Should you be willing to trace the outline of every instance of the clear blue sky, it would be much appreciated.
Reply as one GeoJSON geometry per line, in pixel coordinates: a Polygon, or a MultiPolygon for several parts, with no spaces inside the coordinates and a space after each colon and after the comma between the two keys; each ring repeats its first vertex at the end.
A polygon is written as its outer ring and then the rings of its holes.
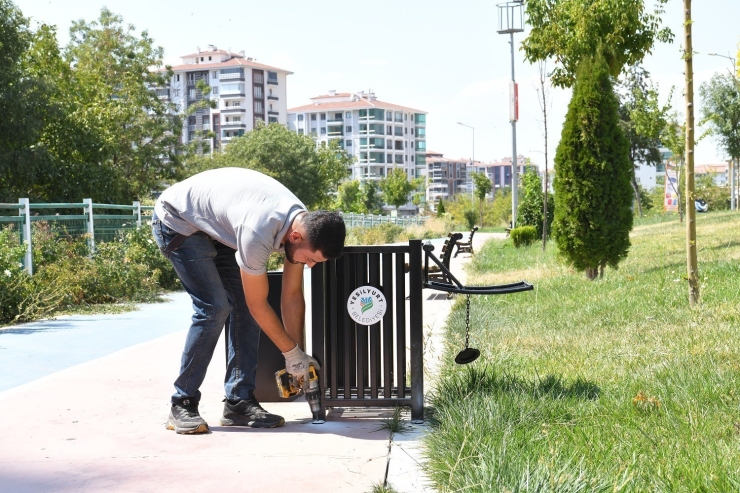
{"type": "MultiPolygon", "coordinates": [[[[283,0],[267,1],[223,0],[215,3],[198,0],[163,1],[151,0],[14,0],[27,17],[58,27],[60,43],[66,44],[71,21],[79,19],[94,20],[104,5],[141,30],[146,30],[165,51],[167,63],[179,63],[178,57],[211,44],[236,51],[242,50],[260,62],[295,72],[288,79],[288,107],[308,104],[308,98],[335,89],[341,92],[373,89],[380,100],[428,111],[427,148],[449,156],[469,158],[473,151],[472,130],[456,124],[460,121],[475,128],[475,159],[489,161],[511,155],[511,126],[508,122],[508,81],[510,77],[510,49],[507,35],[498,35],[496,1],[462,0],[454,2],[435,0],[378,0],[371,2],[328,0],[283,0]]],[[[736,0],[693,0],[696,97],[700,83],[730,67],[730,60],[706,55],[712,52],[736,56],[740,33],[740,2],[736,0]]],[[[517,127],[518,150],[541,165],[545,162],[541,111],[537,102],[537,67],[527,64],[518,48],[527,32],[514,36],[517,47],[515,67],[520,97],[520,121],[517,127]]],[[[658,46],[645,62],[665,98],[673,84],[677,87],[673,106],[683,109],[683,63],[679,50],[682,37],[682,0],[669,0],[664,20],[677,36],[673,45],[658,46]]],[[[566,91],[552,90],[549,157],[551,165],[570,95],[566,91]]],[[[720,163],[726,157],[711,139],[704,139],[697,148],[697,164],[720,163]]]]}

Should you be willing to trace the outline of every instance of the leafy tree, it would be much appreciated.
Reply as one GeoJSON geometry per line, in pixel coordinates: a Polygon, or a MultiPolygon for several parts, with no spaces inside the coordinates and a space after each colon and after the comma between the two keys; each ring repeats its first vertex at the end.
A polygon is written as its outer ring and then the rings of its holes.
{"type": "Polygon", "coordinates": [[[361,213],[377,214],[382,211],[383,201],[379,193],[379,187],[376,181],[367,181],[362,184],[361,203],[361,213]]]}
{"type": "Polygon", "coordinates": [[[408,180],[406,171],[399,168],[395,168],[381,180],[379,186],[382,191],[385,202],[398,208],[408,202],[410,193],[417,187],[408,180]]]}
{"type": "Polygon", "coordinates": [[[512,210],[511,203],[511,190],[509,186],[496,191],[494,199],[489,210],[486,214],[486,216],[493,225],[510,227],[512,210]]]}
{"type": "Polygon", "coordinates": [[[87,191],[95,200],[126,201],[147,196],[172,177],[179,161],[178,149],[183,120],[176,114],[171,104],[159,98],[153,89],[165,86],[172,72],[168,70],[153,71],[151,67],[162,67],[163,49],[156,46],[145,30],[137,34],[133,25],[124,25],[122,17],[103,7],[98,20],[90,22],[82,20],[74,22],[70,30],[71,40],[64,53],[65,62],[70,68],[69,73],[70,79],[64,89],[71,96],[73,112],[70,117],[79,131],[94,136],[94,140],[99,146],[95,149],[86,148],[77,161],[87,165],[83,172],[94,173],[97,168],[107,168],[115,180],[87,191]]]}
{"type": "Polygon", "coordinates": [[[29,51],[34,41],[34,34],[29,27],[29,21],[15,5],[8,0],[0,0],[0,111],[4,117],[0,121],[0,202],[15,202],[21,196],[35,198],[42,194],[42,179],[53,169],[51,158],[45,146],[37,145],[45,126],[55,110],[47,104],[50,90],[45,80],[41,79],[29,70],[29,51]]]}
{"type": "Polygon", "coordinates": [[[492,188],[492,184],[489,178],[483,172],[477,172],[471,174],[474,185],[474,194],[478,200],[479,204],[479,215],[481,228],[484,224],[483,211],[483,206],[485,202],[487,194],[491,192],[492,188]]]}
{"type": "MultiPolygon", "coordinates": [[[[532,226],[536,228],[537,236],[541,238],[543,233],[544,195],[541,182],[537,172],[534,168],[529,168],[522,177],[522,192],[520,195],[520,201],[517,212],[517,226],[532,226]]],[[[550,206],[548,209],[548,216],[547,227],[549,232],[554,215],[552,198],[550,198],[550,206]]]]}
{"type": "Polygon", "coordinates": [[[619,261],[626,257],[630,246],[629,233],[632,227],[633,216],[631,210],[632,192],[630,183],[631,165],[629,158],[629,144],[619,125],[618,102],[614,93],[607,64],[603,57],[583,60],[579,71],[555,158],[555,215],[552,232],[561,256],[576,269],[583,269],[590,280],[597,277],[607,265],[617,268],[619,261]]]}
{"type": "Polygon", "coordinates": [[[715,75],[708,81],[702,84],[699,91],[702,102],[702,119],[700,124],[708,124],[708,129],[704,135],[711,135],[734,161],[740,158],[740,83],[733,75],[728,74],[724,75],[715,75]]]}
{"type": "Polygon", "coordinates": [[[666,117],[670,110],[670,103],[664,106],[660,105],[658,98],[658,89],[648,82],[649,74],[643,67],[635,66],[628,69],[622,86],[623,91],[621,95],[619,111],[621,125],[630,145],[630,159],[632,163],[632,171],[631,182],[639,214],[642,218],[642,207],[635,169],[638,164],[652,166],[656,166],[661,163],[662,159],[659,148],[661,144],[661,136],[666,125],[666,117]]]}
{"type": "Polygon", "coordinates": [[[445,213],[445,208],[443,200],[440,198],[438,203],[437,210],[437,215],[438,217],[442,217],[445,213]]]}
{"type": "Polygon", "coordinates": [[[646,11],[644,0],[527,0],[526,11],[531,31],[523,43],[525,58],[532,63],[539,60],[553,59],[556,64],[551,76],[552,84],[557,87],[573,87],[580,61],[597,54],[598,46],[604,45],[602,52],[610,74],[616,78],[624,66],[636,65],[650,52],[655,40],[671,42],[674,36],[668,28],[661,29],[661,16],[664,12],[663,7],[669,0],[656,0],[653,12],[646,11]]]}
{"type": "MultiPolygon", "coordinates": [[[[328,145],[319,145],[309,136],[298,134],[277,123],[267,125],[259,124],[251,131],[240,137],[231,140],[223,153],[214,154],[213,158],[197,159],[196,163],[210,167],[222,167],[229,166],[253,169],[264,173],[278,180],[295,194],[310,209],[330,207],[339,182],[347,177],[353,159],[338,147],[338,143],[332,142],[328,145]]],[[[190,174],[202,170],[199,166],[187,169],[190,174]]]]}
{"type": "Polygon", "coordinates": [[[360,212],[361,206],[361,185],[359,180],[349,180],[340,184],[338,188],[337,200],[336,205],[337,209],[347,212],[360,212]]]}

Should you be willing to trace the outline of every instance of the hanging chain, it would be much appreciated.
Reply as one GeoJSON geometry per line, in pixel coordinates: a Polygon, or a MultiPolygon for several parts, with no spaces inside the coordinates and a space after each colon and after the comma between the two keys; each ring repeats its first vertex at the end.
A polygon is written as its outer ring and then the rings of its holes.
{"type": "Polygon", "coordinates": [[[467,293],[466,310],[466,333],[465,348],[467,349],[469,346],[470,321],[470,299],[471,295],[467,293]]]}

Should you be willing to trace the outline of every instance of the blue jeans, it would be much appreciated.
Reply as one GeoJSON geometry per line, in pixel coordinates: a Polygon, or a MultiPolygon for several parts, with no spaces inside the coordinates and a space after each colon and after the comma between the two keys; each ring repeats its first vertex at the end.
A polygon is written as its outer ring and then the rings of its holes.
{"type": "Polygon", "coordinates": [[[176,391],[172,398],[173,404],[187,398],[198,403],[201,396],[200,388],[222,329],[226,325],[226,359],[225,394],[229,400],[245,400],[253,397],[258,358],[258,348],[261,329],[248,310],[243,289],[240,270],[235,257],[236,251],[212,239],[201,231],[186,238],[161,223],[155,215],[152,222],[153,236],[163,253],[168,257],[185,290],[192,298],[194,312],[182,356],[179,376],[174,383],[176,391]],[[182,242],[174,248],[167,248],[173,240],[182,242]]]}

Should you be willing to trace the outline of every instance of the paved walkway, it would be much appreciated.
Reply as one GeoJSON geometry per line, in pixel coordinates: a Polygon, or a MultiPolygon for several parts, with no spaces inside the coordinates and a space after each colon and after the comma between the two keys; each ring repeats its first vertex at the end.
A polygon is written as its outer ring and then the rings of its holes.
{"type": "MultiPolygon", "coordinates": [[[[420,467],[423,424],[389,441],[389,431],[381,429],[382,419],[391,413],[381,409],[332,409],[323,425],[312,425],[306,402],[268,403],[264,407],[287,418],[284,427],[267,431],[217,426],[222,407],[224,359],[214,357],[203,385],[202,416],[212,424],[212,434],[197,436],[180,436],[163,427],[168,413],[172,381],[177,368],[190,314],[186,297],[178,293],[169,304],[143,305],[140,311],[116,315],[80,316],[17,326],[0,334],[0,371],[15,375],[0,382],[0,416],[5,427],[0,437],[0,492],[146,492],[238,490],[264,493],[288,488],[306,492],[369,492],[386,481],[400,493],[430,491],[420,467]],[[85,343],[70,344],[74,332],[85,343]]],[[[424,290],[424,324],[428,334],[427,364],[438,365],[442,346],[441,332],[452,302],[424,290]]],[[[467,254],[452,260],[452,270],[460,279],[467,254]]],[[[476,234],[477,245],[491,235],[476,234]]],[[[214,354],[223,354],[222,341],[214,354]]]]}

